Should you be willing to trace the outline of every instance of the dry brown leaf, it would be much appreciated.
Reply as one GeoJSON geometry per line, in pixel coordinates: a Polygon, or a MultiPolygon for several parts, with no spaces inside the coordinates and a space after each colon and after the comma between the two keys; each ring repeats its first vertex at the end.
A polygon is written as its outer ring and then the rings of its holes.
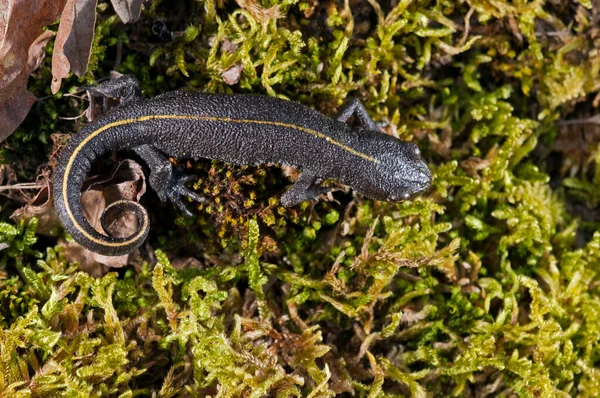
{"type": "Polygon", "coordinates": [[[17,180],[17,176],[11,165],[5,164],[1,164],[0,167],[0,185],[9,185],[14,184],[17,180]]]}
{"type": "Polygon", "coordinates": [[[64,6],[66,0],[1,0],[0,5],[0,142],[9,137],[25,118],[36,97],[27,91],[27,79],[32,72],[39,67],[44,55],[44,47],[53,34],[49,31],[44,32],[43,27],[55,22],[64,6]]]}
{"type": "MultiPolygon", "coordinates": [[[[145,178],[142,167],[134,161],[130,160],[122,161],[114,172],[108,175],[90,177],[86,182],[87,189],[81,194],[81,203],[86,217],[90,223],[97,231],[104,233],[101,223],[101,216],[107,205],[118,200],[131,200],[138,201],[146,190],[145,178]]],[[[37,217],[39,222],[37,232],[43,235],[54,235],[56,230],[61,225],[51,200],[51,185],[47,176],[43,175],[40,178],[45,185],[31,202],[14,212],[10,217],[21,220],[37,217]]],[[[81,269],[86,271],[95,276],[101,276],[106,270],[102,267],[98,268],[98,263],[110,267],[121,267],[127,264],[128,255],[114,257],[110,256],[103,256],[88,250],[75,242],[60,242],[65,248],[66,260],[79,262],[81,269]]],[[[124,213],[120,214],[107,214],[107,220],[108,228],[112,235],[122,237],[128,237],[137,230],[137,219],[133,214],[124,213]]]]}
{"type": "Polygon", "coordinates": [[[241,74],[243,67],[241,63],[237,63],[231,67],[220,74],[224,82],[225,83],[229,85],[233,85],[239,82],[241,75],[241,74]]]}
{"type": "Polygon", "coordinates": [[[236,0],[236,3],[243,9],[249,12],[252,16],[256,20],[263,25],[265,25],[271,20],[275,19],[279,19],[283,17],[278,4],[269,8],[265,8],[255,0],[236,0]]]}
{"type": "Polygon", "coordinates": [[[136,21],[139,19],[141,11],[141,7],[143,0],[111,0],[111,2],[115,11],[123,23],[131,23],[136,21]]]}
{"type": "Polygon", "coordinates": [[[36,231],[38,234],[50,236],[55,236],[58,229],[61,225],[60,221],[50,200],[51,196],[51,186],[50,181],[47,175],[43,175],[37,179],[45,185],[29,203],[15,211],[10,217],[19,220],[27,220],[33,217],[38,217],[38,227],[36,231]]]}
{"type": "Polygon", "coordinates": [[[488,159],[482,159],[478,157],[472,156],[460,162],[460,166],[462,167],[469,176],[474,177],[480,178],[479,171],[483,170],[491,165],[492,161],[488,159]]]}
{"type": "MultiPolygon", "coordinates": [[[[93,227],[99,232],[104,233],[101,223],[101,216],[107,205],[118,200],[131,200],[138,201],[146,189],[145,177],[141,166],[133,160],[125,160],[119,164],[115,172],[107,176],[96,176],[88,179],[87,188],[81,195],[81,202],[85,216],[93,227]]],[[[66,242],[65,247],[65,255],[68,260],[79,262],[81,269],[91,273],[95,272],[98,262],[111,268],[127,265],[128,255],[120,256],[105,256],[92,252],[73,242],[66,242]]],[[[109,232],[114,236],[123,237],[129,236],[137,230],[137,220],[133,214],[123,213],[125,214],[107,214],[107,224],[109,232]]]]}
{"type": "MultiPolygon", "coordinates": [[[[26,90],[28,76],[41,64],[44,54],[44,47],[53,35],[51,31],[43,31],[44,27],[55,22],[60,15],[61,21],[54,47],[52,72],[53,78],[51,88],[53,93],[59,92],[61,80],[67,76],[71,70],[78,76],[82,76],[86,71],[89,61],[95,26],[97,0],[0,0],[0,142],[9,137],[25,118],[37,98],[26,90]]],[[[133,22],[139,18],[142,0],[112,0],[113,6],[123,22],[133,22]]]]}
{"type": "Polygon", "coordinates": [[[171,261],[173,267],[178,270],[194,268],[192,269],[202,269],[204,265],[201,261],[194,257],[188,257],[184,258],[176,258],[171,261]]]}
{"type": "Polygon", "coordinates": [[[226,37],[221,40],[221,50],[228,53],[232,54],[236,52],[239,46],[240,45],[231,41],[227,38],[226,37]]]}
{"type": "Polygon", "coordinates": [[[52,72],[53,78],[51,88],[53,94],[56,94],[60,88],[62,79],[68,76],[70,69],[78,76],[82,76],[86,72],[90,57],[96,19],[96,12],[97,0],[68,0],[61,15],[61,20],[56,38],[52,60],[52,72]]]}
{"type": "MultiPolygon", "coordinates": [[[[562,153],[563,159],[561,166],[560,173],[564,176],[573,177],[581,173],[583,174],[587,173],[594,163],[594,159],[596,155],[597,142],[600,142],[600,126],[593,124],[582,123],[578,124],[566,124],[559,127],[558,136],[553,145],[553,150],[562,153]]],[[[581,119],[586,121],[586,118],[581,119]]]]}

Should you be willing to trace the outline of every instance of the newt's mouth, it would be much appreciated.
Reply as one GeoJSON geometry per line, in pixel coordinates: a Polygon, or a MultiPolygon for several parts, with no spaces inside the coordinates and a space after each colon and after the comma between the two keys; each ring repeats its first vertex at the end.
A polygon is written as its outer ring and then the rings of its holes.
{"type": "Polygon", "coordinates": [[[431,184],[432,180],[432,174],[428,167],[424,167],[419,169],[418,176],[417,178],[413,179],[410,180],[412,184],[416,185],[417,186],[421,189],[421,191],[427,190],[431,184]]]}
{"type": "Polygon", "coordinates": [[[407,200],[421,194],[426,191],[430,188],[432,179],[430,173],[422,173],[418,178],[406,180],[408,185],[407,188],[403,194],[393,196],[390,200],[396,201],[403,200],[407,200]]]}

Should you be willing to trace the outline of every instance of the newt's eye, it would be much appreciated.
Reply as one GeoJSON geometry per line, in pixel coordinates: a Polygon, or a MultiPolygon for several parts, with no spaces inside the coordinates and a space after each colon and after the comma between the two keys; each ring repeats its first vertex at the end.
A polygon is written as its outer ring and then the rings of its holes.
{"type": "Polygon", "coordinates": [[[414,152],[416,155],[420,155],[420,153],[421,153],[419,148],[417,146],[414,150],[414,152]]]}

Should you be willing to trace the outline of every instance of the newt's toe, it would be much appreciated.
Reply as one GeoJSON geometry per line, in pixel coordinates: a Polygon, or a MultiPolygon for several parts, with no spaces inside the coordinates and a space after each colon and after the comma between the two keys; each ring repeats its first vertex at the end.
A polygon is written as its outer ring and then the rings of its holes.
{"type": "Polygon", "coordinates": [[[167,194],[169,198],[178,208],[188,216],[193,216],[193,214],[186,206],[182,199],[183,197],[187,197],[199,203],[204,203],[208,200],[198,193],[189,188],[185,184],[188,182],[197,180],[199,176],[193,175],[189,175],[183,174],[183,171],[179,169],[174,172],[167,194]]]}

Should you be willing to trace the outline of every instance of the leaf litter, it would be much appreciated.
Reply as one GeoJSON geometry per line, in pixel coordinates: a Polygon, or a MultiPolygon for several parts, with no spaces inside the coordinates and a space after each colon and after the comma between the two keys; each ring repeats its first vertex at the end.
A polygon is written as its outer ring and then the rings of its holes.
{"type": "MultiPolygon", "coordinates": [[[[51,87],[52,93],[56,94],[60,89],[62,79],[68,76],[71,71],[80,77],[85,74],[90,60],[96,17],[96,7],[98,0],[8,0],[0,2],[0,143],[9,137],[23,121],[37,98],[27,90],[27,81],[32,72],[39,68],[45,56],[44,48],[54,36],[53,32],[43,28],[54,23],[60,18],[52,59],[52,71],[53,79],[51,87]]],[[[139,18],[143,0],[112,0],[113,6],[124,23],[133,23],[139,18]]]]}

